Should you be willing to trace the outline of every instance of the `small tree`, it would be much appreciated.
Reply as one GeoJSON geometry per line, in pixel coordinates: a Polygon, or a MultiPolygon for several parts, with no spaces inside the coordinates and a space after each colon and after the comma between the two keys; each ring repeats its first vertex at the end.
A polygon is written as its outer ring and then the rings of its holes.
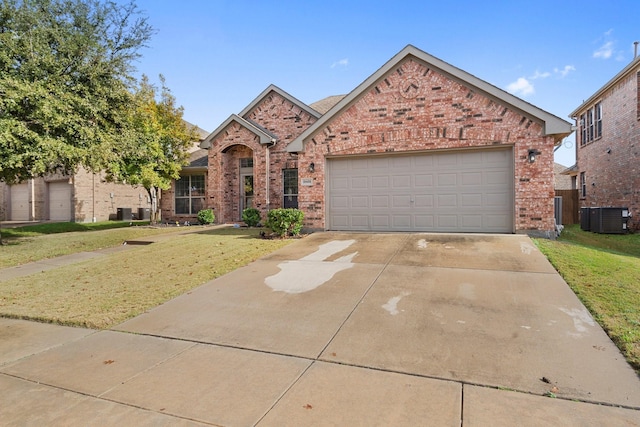
{"type": "Polygon", "coordinates": [[[134,105],[129,118],[128,135],[125,139],[126,145],[120,145],[118,153],[114,153],[107,167],[108,180],[124,182],[133,185],[141,185],[146,189],[151,201],[150,218],[152,225],[160,222],[160,207],[159,202],[160,190],[170,189],[171,181],[179,178],[181,168],[187,164],[188,150],[198,138],[195,127],[190,129],[183,120],[183,108],[175,106],[175,99],[167,87],[161,74],[160,78],[162,85],[159,101],[157,98],[156,89],[144,75],[134,96],[134,105]]]}

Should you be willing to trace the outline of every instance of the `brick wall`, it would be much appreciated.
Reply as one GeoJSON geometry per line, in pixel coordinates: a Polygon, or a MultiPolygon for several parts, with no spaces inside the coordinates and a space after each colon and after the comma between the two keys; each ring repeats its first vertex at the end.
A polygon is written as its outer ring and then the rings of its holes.
{"type": "Polygon", "coordinates": [[[409,152],[503,146],[513,146],[515,161],[515,227],[517,232],[549,233],[554,230],[553,188],[553,138],[542,136],[542,125],[501,103],[477,93],[460,83],[439,73],[416,60],[407,59],[382,78],[358,99],[307,140],[304,153],[300,153],[299,164],[300,178],[312,178],[313,186],[300,188],[300,207],[305,213],[306,228],[324,229],[325,192],[324,185],[326,157],[362,154],[409,152]],[[529,148],[540,151],[535,163],[529,163],[527,157],[529,148]],[[313,161],[316,171],[310,174],[308,167],[313,161]]]}
{"type": "MultiPolygon", "coordinates": [[[[579,143],[576,144],[576,155],[579,171],[585,173],[587,186],[586,197],[581,197],[581,207],[596,207],[605,206],[628,207],[633,215],[629,223],[631,229],[640,230],[640,128],[639,117],[640,107],[638,97],[640,82],[639,66],[604,94],[601,99],[602,109],[602,137],[583,146],[579,143]]],[[[585,105],[584,110],[593,107],[593,105],[585,105]]],[[[584,113],[580,111],[577,116],[584,113]]]]}
{"type": "Polygon", "coordinates": [[[240,192],[240,169],[239,158],[253,157],[254,195],[254,206],[261,211],[261,215],[264,220],[269,209],[282,207],[282,185],[283,169],[297,167],[297,156],[286,151],[287,145],[315,122],[316,118],[276,92],[272,92],[260,101],[253,110],[247,113],[244,118],[260,126],[276,136],[277,142],[268,148],[268,161],[267,157],[267,146],[260,143],[258,136],[234,121],[215,138],[209,151],[209,172],[208,176],[207,205],[214,210],[218,223],[237,222],[241,220],[240,192]],[[267,167],[268,169],[268,187],[267,184],[267,167]]]}
{"type": "Polygon", "coordinates": [[[76,222],[92,222],[94,216],[98,222],[116,218],[117,208],[130,208],[133,214],[138,214],[138,208],[150,208],[150,203],[146,189],[140,186],[133,187],[129,185],[105,182],[103,174],[95,174],[81,170],[73,177],[73,200],[76,222]]]}

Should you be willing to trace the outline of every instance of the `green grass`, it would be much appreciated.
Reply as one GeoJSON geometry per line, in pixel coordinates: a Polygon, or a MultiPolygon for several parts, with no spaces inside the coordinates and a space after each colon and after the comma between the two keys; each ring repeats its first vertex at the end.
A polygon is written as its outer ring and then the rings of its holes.
{"type": "Polygon", "coordinates": [[[85,251],[89,251],[121,245],[125,241],[160,234],[170,233],[182,230],[174,227],[149,227],[142,223],[134,222],[131,227],[128,222],[110,222],[87,224],[73,223],[55,223],[35,225],[11,229],[2,229],[2,236],[4,245],[0,246],[0,269],[64,255],[85,251]]]}
{"type": "Polygon", "coordinates": [[[591,313],[620,349],[636,371],[640,374],[640,234],[614,235],[599,234],[582,231],[578,225],[566,227],[557,241],[535,239],[537,245],[591,313]]]}
{"type": "MultiPolygon", "coordinates": [[[[259,229],[233,228],[208,229],[203,227],[201,231],[175,235],[147,246],[132,246],[128,249],[106,256],[28,276],[0,282],[0,316],[29,319],[68,325],[96,328],[107,328],[122,322],[206,282],[238,268],[292,242],[292,240],[266,240],[259,238],[259,229]]],[[[88,240],[94,233],[84,235],[88,240]]]]}

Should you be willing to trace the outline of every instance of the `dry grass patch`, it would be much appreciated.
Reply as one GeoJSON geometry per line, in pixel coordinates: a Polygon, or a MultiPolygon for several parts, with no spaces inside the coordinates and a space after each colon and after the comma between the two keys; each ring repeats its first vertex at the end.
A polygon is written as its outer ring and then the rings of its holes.
{"type": "Polygon", "coordinates": [[[259,238],[259,230],[226,228],[180,235],[146,246],[133,246],[129,250],[77,264],[7,281],[0,283],[0,316],[31,319],[62,324],[95,328],[107,328],[122,322],[206,282],[236,269],[289,244],[292,240],[264,240],[259,238]]]}
{"type": "Polygon", "coordinates": [[[84,251],[91,251],[121,245],[123,241],[161,234],[174,233],[179,230],[172,227],[135,227],[131,227],[87,232],[83,231],[43,235],[24,233],[27,235],[14,238],[4,238],[6,245],[0,245],[0,268],[5,268],[41,260],[84,251]]]}

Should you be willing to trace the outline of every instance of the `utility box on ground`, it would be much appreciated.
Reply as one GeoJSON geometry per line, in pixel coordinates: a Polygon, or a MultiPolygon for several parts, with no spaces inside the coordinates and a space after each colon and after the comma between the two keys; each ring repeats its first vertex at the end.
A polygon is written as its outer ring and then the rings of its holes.
{"type": "Polygon", "coordinates": [[[137,219],[140,220],[150,220],[150,208],[138,208],[138,214],[137,219]]]}
{"type": "Polygon", "coordinates": [[[117,220],[122,221],[131,221],[132,219],[132,212],[131,208],[117,208],[117,220]]]}
{"type": "Polygon", "coordinates": [[[598,208],[592,208],[590,214],[590,231],[603,234],[623,234],[628,232],[627,223],[629,216],[629,209],[625,207],[600,207],[598,208]]]}
{"type": "Polygon", "coordinates": [[[580,224],[581,230],[586,231],[590,231],[590,224],[591,212],[590,212],[592,208],[586,207],[582,207],[580,210],[580,224]]]}

